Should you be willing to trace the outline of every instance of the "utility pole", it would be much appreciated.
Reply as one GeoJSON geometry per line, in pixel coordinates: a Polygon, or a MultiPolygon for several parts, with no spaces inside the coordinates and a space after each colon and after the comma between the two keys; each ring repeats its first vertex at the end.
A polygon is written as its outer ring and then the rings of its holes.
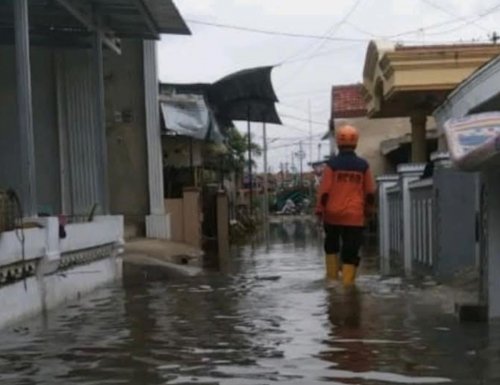
{"type": "Polygon", "coordinates": [[[250,108],[248,114],[249,115],[247,123],[247,128],[248,144],[247,142],[248,148],[248,171],[249,191],[249,207],[250,215],[253,216],[253,188],[252,165],[252,148],[251,133],[250,112],[250,108]]]}
{"type": "Polygon", "coordinates": [[[500,34],[499,36],[495,30],[490,36],[491,37],[489,37],[493,44],[497,44],[497,43],[500,39],[500,34]]]}
{"type": "Polygon", "coordinates": [[[304,187],[303,186],[303,162],[304,156],[302,142],[301,140],[299,143],[299,152],[300,168],[300,188],[304,187]]]}
{"type": "Polygon", "coordinates": [[[263,182],[264,194],[264,215],[265,223],[267,223],[269,207],[268,184],[268,176],[267,153],[267,139],[266,124],[264,120],[263,125],[263,152],[264,174],[263,182]]]}
{"type": "Polygon", "coordinates": [[[310,99],[308,103],[309,121],[309,161],[311,165],[313,162],[313,154],[312,145],[313,147],[312,140],[312,125],[311,106],[311,102],[310,99]]]}

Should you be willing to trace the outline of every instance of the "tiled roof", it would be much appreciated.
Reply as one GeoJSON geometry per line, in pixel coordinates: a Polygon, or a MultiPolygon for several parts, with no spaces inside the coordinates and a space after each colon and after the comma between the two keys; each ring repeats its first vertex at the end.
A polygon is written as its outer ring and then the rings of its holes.
{"type": "Polygon", "coordinates": [[[367,110],[365,101],[363,95],[363,85],[359,84],[353,84],[349,85],[332,86],[332,118],[336,119],[339,118],[346,118],[363,117],[367,115],[367,110]]]}

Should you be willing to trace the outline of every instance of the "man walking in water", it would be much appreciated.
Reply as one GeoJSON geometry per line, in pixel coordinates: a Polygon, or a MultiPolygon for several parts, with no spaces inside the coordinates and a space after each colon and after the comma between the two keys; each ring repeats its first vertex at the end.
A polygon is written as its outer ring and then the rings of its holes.
{"type": "Polygon", "coordinates": [[[339,151],[338,155],[331,157],[328,161],[318,191],[316,214],[322,218],[325,232],[326,274],[328,279],[337,281],[341,267],[344,286],[350,286],[354,284],[357,269],[360,261],[359,252],[363,239],[363,231],[366,219],[371,215],[375,201],[375,184],[367,161],[357,156],[355,152],[359,138],[359,134],[356,128],[347,124],[338,128],[336,135],[336,140],[339,151]]]}

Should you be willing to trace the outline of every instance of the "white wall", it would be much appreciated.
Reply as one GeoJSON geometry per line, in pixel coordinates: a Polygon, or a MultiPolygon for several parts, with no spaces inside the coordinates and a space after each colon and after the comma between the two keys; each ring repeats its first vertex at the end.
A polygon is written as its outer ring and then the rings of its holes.
{"type": "MultiPolygon", "coordinates": [[[[64,301],[72,299],[101,285],[121,277],[121,260],[119,256],[123,251],[123,236],[124,232],[123,217],[117,216],[99,216],[89,223],[73,224],[66,226],[67,238],[59,239],[59,221],[55,217],[39,219],[44,228],[24,230],[25,242],[25,248],[24,255],[25,261],[32,261],[36,263],[36,275],[14,283],[0,286],[0,327],[23,317],[36,314],[42,310],[54,307],[64,301]],[[94,262],[78,265],[62,272],[59,268],[61,258],[66,253],[89,250],[96,247],[113,245],[112,251],[109,257],[94,262]]],[[[12,269],[23,264],[22,255],[22,247],[17,235],[13,231],[0,234],[0,270],[12,269]]]]}
{"type": "Polygon", "coordinates": [[[78,266],[62,273],[58,273],[43,277],[31,277],[25,280],[0,288],[0,329],[25,317],[35,316],[43,311],[51,309],[63,303],[77,298],[82,295],[90,292],[99,287],[121,278],[122,274],[122,258],[111,257],[85,265],[78,266]]]}

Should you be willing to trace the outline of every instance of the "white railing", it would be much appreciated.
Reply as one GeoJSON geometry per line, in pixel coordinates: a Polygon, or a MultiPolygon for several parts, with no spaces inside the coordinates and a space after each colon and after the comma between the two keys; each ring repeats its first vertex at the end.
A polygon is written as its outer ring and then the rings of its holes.
{"type": "Polygon", "coordinates": [[[435,220],[433,179],[426,179],[412,182],[409,185],[411,210],[410,214],[411,220],[411,229],[412,259],[413,261],[429,267],[433,267],[434,257],[434,236],[435,232],[434,227],[435,220]]]}
{"type": "MultiPolygon", "coordinates": [[[[433,221],[428,219],[428,215],[433,215],[432,209],[428,212],[428,201],[421,201],[420,197],[423,186],[432,190],[432,184],[428,186],[429,182],[422,183],[417,181],[425,168],[422,164],[405,164],[399,166],[397,175],[378,177],[379,189],[379,234],[381,266],[382,274],[390,274],[393,266],[398,270],[403,270],[406,275],[412,275],[413,257],[415,248],[428,241],[428,235],[432,230],[426,229],[426,223],[433,221]],[[416,201],[412,204],[412,190],[416,201]],[[414,189],[410,188],[414,183],[414,189]],[[421,243],[416,245],[417,240],[421,243]]],[[[432,263],[432,258],[425,256],[426,252],[418,250],[418,257],[432,263]]],[[[433,248],[426,244],[427,251],[433,248]]]]}
{"type": "Polygon", "coordinates": [[[422,164],[408,164],[400,165],[396,174],[377,177],[379,208],[379,244],[381,273],[385,275],[400,273],[403,267],[405,276],[414,276],[415,269],[426,274],[430,273],[445,279],[450,278],[457,272],[475,266],[478,251],[474,234],[477,228],[479,185],[476,175],[468,175],[450,167],[447,157],[437,157],[433,159],[435,166],[432,177],[422,179],[424,168],[422,164]]]}
{"type": "Polygon", "coordinates": [[[388,228],[389,232],[389,246],[388,244],[389,257],[393,256],[397,258],[402,256],[403,250],[403,245],[402,228],[403,224],[402,219],[402,210],[401,189],[399,185],[397,185],[387,189],[388,215],[389,224],[388,228]]]}

